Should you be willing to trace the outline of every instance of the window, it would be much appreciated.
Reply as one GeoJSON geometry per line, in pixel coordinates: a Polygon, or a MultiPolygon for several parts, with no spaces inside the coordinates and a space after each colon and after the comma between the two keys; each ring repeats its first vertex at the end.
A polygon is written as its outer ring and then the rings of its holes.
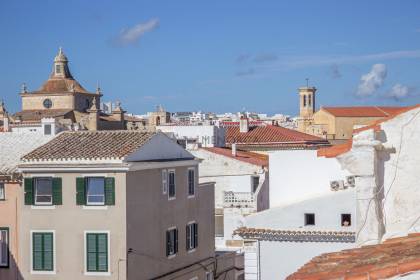
{"type": "Polygon", "coordinates": [[[345,227],[351,226],[351,214],[341,214],[341,225],[345,227]]]}
{"type": "Polygon", "coordinates": [[[304,214],[305,220],[305,226],[308,225],[315,225],[315,214],[311,213],[306,213],[304,214]]]}
{"type": "Polygon", "coordinates": [[[168,174],[166,169],[162,170],[162,190],[163,194],[167,194],[168,188],[168,174]]]}
{"type": "Polygon", "coordinates": [[[52,106],[52,101],[50,99],[46,99],[43,101],[43,105],[46,109],[50,109],[52,106]]]}
{"type": "Polygon", "coordinates": [[[258,188],[259,184],[259,176],[252,176],[251,179],[251,189],[252,193],[255,193],[258,188]]]}
{"type": "Polygon", "coordinates": [[[51,126],[50,124],[46,124],[45,126],[44,124],[44,135],[51,135],[51,126]]]}
{"type": "Polygon", "coordinates": [[[169,188],[168,193],[169,198],[175,198],[176,193],[175,176],[175,170],[169,170],[168,173],[169,188]]]}
{"type": "Polygon", "coordinates": [[[218,237],[223,237],[224,235],[224,218],[223,214],[216,214],[215,217],[215,236],[218,237]]]}
{"type": "Polygon", "coordinates": [[[195,169],[193,168],[189,169],[188,170],[188,195],[190,196],[194,196],[195,192],[195,169]]]}
{"type": "Polygon", "coordinates": [[[59,177],[37,177],[35,178],[24,178],[24,193],[25,191],[24,199],[25,205],[62,205],[62,179],[59,177]]]}
{"type": "Polygon", "coordinates": [[[96,206],[111,205],[115,205],[115,178],[111,177],[80,177],[76,179],[76,204],[79,205],[96,206]]]}
{"type": "Polygon", "coordinates": [[[101,177],[90,177],[88,178],[87,179],[87,190],[86,188],[87,205],[104,205],[105,203],[105,178],[101,177]]]}
{"type": "Polygon", "coordinates": [[[206,280],[213,280],[214,278],[213,272],[206,272],[206,280]]]}
{"type": "Polygon", "coordinates": [[[186,247],[187,251],[193,250],[193,249],[197,248],[198,244],[198,224],[196,223],[191,223],[186,226],[186,247]]]}
{"type": "Polygon", "coordinates": [[[32,271],[54,271],[54,237],[53,232],[32,232],[32,271]]]}
{"type": "Polygon", "coordinates": [[[109,262],[108,241],[109,243],[108,237],[108,233],[86,233],[86,272],[108,272],[109,262]]]}
{"type": "Polygon", "coordinates": [[[166,235],[166,255],[169,256],[175,255],[178,251],[178,230],[175,228],[167,230],[166,235]]]}
{"type": "Polygon", "coordinates": [[[4,183],[0,183],[0,200],[5,200],[5,188],[4,183]]]}
{"type": "Polygon", "coordinates": [[[303,98],[303,107],[306,107],[306,95],[304,95],[303,98]]]}
{"type": "Polygon", "coordinates": [[[0,228],[0,267],[9,267],[9,229],[7,228],[0,228]]]}
{"type": "Polygon", "coordinates": [[[61,73],[61,69],[60,65],[56,65],[55,70],[56,74],[60,74],[61,73]]]}
{"type": "Polygon", "coordinates": [[[311,95],[308,95],[308,106],[312,106],[311,105],[312,100],[311,95]]]}
{"type": "Polygon", "coordinates": [[[35,178],[35,205],[52,205],[53,199],[53,193],[52,195],[53,189],[52,182],[52,178],[35,178]]]}

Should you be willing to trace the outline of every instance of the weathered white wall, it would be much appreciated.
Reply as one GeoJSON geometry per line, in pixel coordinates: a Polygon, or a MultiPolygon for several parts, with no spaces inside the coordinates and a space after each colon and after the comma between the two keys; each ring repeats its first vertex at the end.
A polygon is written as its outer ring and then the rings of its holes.
{"type": "Polygon", "coordinates": [[[420,232],[420,145],[420,107],[395,117],[381,125],[383,132],[380,136],[384,144],[385,148],[395,149],[395,152],[391,152],[388,157],[382,157],[383,165],[383,171],[378,168],[377,176],[381,178],[381,172],[383,172],[384,198],[384,222],[386,234],[383,239],[395,236],[405,235],[410,232],[420,232]]]}
{"type": "Polygon", "coordinates": [[[307,198],[321,195],[330,192],[330,181],[339,179],[342,180],[350,173],[342,169],[338,161],[334,158],[317,157],[317,150],[285,150],[283,151],[277,151],[269,153],[270,179],[270,192],[269,196],[270,202],[270,208],[297,201],[307,198]]]}
{"type": "Polygon", "coordinates": [[[354,188],[335,192],[330,191],[330,193],[322,196],[294,203],[281,207],[270,208],[270,209],[247,216],[245,223],[248,228],[267,228],[277,230],[316,230],[339,231],[354,231],[356,220],[356,194],[354,188]],[[304,226],[304,213],[315,213],[315,226],[304,226]],[[350,227],[341,227],[341,214],[351,214],[352,224],[350,227]]]}
{"type": "Polygon", "coordinates": [[[260,246],[260,252],[261,276],[260,280],[265,280],[284,279],[313,258],[314,257],[324,253],[333,252],[354,247],[354,243],[342,243],[320,242],[285,242],[265,241],[261,241],[260,246]]]}
{"type": "Polygon", "coordinates": [[[165,133],[173,133],[177,139],[195,139],[204,147],[225,147],[225,128],[211,125],[199,125],[181,126],[177,125],[173,126],[164,126],[157,126],[156,129],[161,131],[165,133]]]}

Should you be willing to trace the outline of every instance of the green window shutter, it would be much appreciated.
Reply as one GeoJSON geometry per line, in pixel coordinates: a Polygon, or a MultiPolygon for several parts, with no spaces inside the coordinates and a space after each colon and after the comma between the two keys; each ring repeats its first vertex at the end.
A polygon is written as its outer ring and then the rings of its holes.
{"type": "Polygon", "coordinates": [[[76,178],[76,204],[79,205],[85,205],[86,203],[85,183],[85,178],[81,177],[77,177],[79,178],[76,178]]]}
{"type": "Polygon", "coordinates": [[[43,264],[43,270],[48,271],[52,271],[53,269],[53,234],[51,233],[46,233],[44,234],[43,235],[43,259],[44,263],[43,264]]]}
{"type": "Polygon", "coordinates": [[[191,249],[190,246],[190,225],[187,225],[186,228],[186,249],[187,251],[191,249]]]}
{"type": "Polygon", "coordinates": [[[92,272],[108,272],[108,235],[104,233],[88,233],[86,239],[87,237],[87,271],[92,272]]]}
{"type": "Polygon", "coordinates": [[[52,179],[53,197],[53,205],[62,205],[62,178],[54,178],[52,179]]]}
{"type": "Polygon", "coordinates": [[[198,244],[198,224],[196,223],[193,224],[194,240],[194,248],[197,248],[198,244]]]}
{"type": "Polygon", "coordinates": [[[97,237],[97,241],[98,247],[97,245],[98,251],[98,255],[97,259],[98,265],[98,271],[103,272],[109,271],[108,270],[108,245],[107,234],[98,234],[97,237]]]}
{"type": "Polygon", "coordinates": [[[33,179],[31,178],[25,178],[24,181],[24,187],[25,195],[24,199],[25,205],[33,205],[34,200],[33,185],[33,179]]]}
{"type": "Polygon", "coordinates": [[[97,241],[96,243],[97,238],[96,234],[87,234],[87,271],[97,271],[97,241]]]}
{"type": "Polygon", "coordinates": [[[113,177],[107,177],[109,178],[105,178],[105,205],[115,205],[115,178],[113,177]]]}
{"type": "Polygon", "coordinates": [[[170,239],[170,231],[166,231],[166,256],[169,256],[170,252],[170,248],[171,244],[170,239]]]}
{"type": "Polygon", "coordinates": [[[33,270],[36,271],[43,270],[43,239],[42,234],[36,233],[34,233],[33,236],[32,244],[33,250],[33,270]]]}
{"type": "Polygon", "coordinates": [[[178,229],[175,229],[175,253],[179,252],[178,251],[178,229]]]}

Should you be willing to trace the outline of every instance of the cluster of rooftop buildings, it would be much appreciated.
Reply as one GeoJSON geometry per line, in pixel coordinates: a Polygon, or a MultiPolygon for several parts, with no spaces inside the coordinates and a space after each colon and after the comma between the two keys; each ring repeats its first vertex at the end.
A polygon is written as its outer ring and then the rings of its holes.
{"type": "Polygon", "coordinates": [[[234,279],[266,280],[281,279],[416,279],[420,270],[420,207],[418,202],[420,157],[418,146],[420,134],[420,106],[398,107],[322,107],[316,111],[316,88],[307,86],[298,90],[299,117],[293,118],[279,114],[271,117],[248,112],[220,114],[193,112],[169,113],[161,105],[153,112],[142,115],[128,114],[120,103],[101,102],[102,93],[99,88],[94,92],[88,92],[71,75],[67,58],[61,48],[54,60],[52,74],[39,90],[29,91],[25,85],[21,90],[22,110],[11,115],[1,103],[0,113],[0,279],[185,279],[189,280],[234,279]]]}

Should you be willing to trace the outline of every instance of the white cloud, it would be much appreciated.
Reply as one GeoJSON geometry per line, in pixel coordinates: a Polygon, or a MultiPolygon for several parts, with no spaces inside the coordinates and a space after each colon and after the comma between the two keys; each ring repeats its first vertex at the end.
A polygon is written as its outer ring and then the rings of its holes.
{"type": "Polygon", "coordinates": [[[398,101],[404,99],[408,97],[416,94],[416,89],[412,87],[410,87],[397,83],[390,89],[386,95],[387,97],[392,98],[398,101]]]}
{"type": "Polygon", "coordinates": [[[387,70],[386,65],[382,64],[374,64],[370,72],[362,76],[356,94],[357,95],[361,97],[365,97],[373,95],[379,88],[383,85],[387,75],[387,70]]]}
{"type": "Polygon", "coordinates": [[[148,32],[149,32],[155,29],[159,26],[159,20],[158,18],[154,18],[142,23],[140,23],[132,27],[125,29],[123,29],[117,37],[116,40],[118,44],[125,45],[131,44],[136,42],[144,35],[148,32]]]}

